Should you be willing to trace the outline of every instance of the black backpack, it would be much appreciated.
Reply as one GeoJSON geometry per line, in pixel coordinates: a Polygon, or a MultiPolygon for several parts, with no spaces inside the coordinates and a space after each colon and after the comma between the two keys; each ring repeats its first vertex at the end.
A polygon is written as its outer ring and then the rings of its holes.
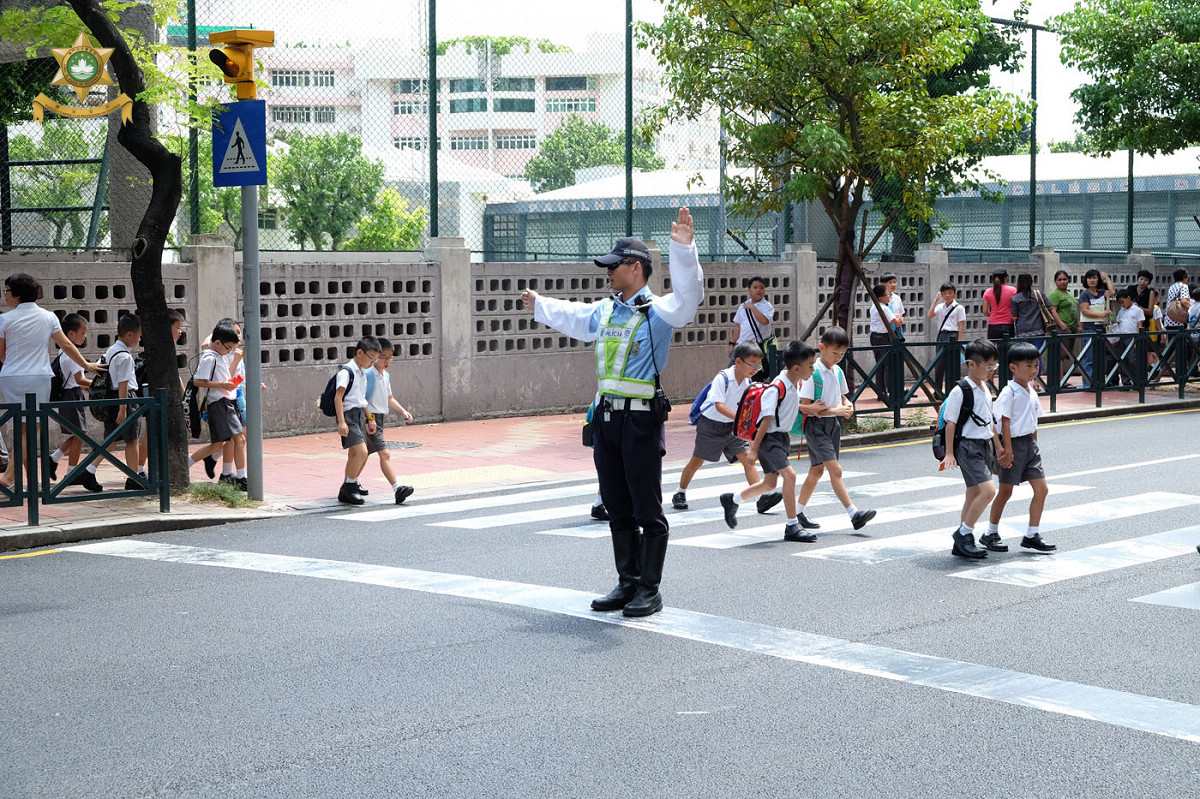
{"type": "Polygon", "coordinates": [[[51,378],[49,400],[51,402],[59,402],[63,401],[65,389],[65,378],[63,374],[59,357],[54,357],[51,362],[52,377],[51,378]]]}
{"type": "Polygon", "coordinates": [[[196,371],[199,365],[199,360],[196,367],[186,383],[184,393],[184,401],[189,432],[192,438],[197,438],[201,435],[203,407],[207,400],[207,390],[196,388],[194,381],[196,371]],[[205,396],[203,402],[198,396],[202,390],[205,396]]]}
{"type": "MultiPolygon", "coordinates": [[[[979,426],[984,426],[986,421],[979,419],[974,412],[974,389],[969,379],[963,378],[957,384],[962,392],[962,404],[957,418],[953,444],[955,451],[961,439],[964,425],[968,419],[973,419],[979,426]]],[[[946,421],[945,416],[945,409],[946,401],[944,401],[939,411],[939,415],[932,441],[932,448],[934,456],[938,461],[944,460],[947,453],[945,434],[946,421]]]]}
{"type": "MultiPolygon", "coordinates": [[[[90,400],[108,400],[116,397],[117,393],[114,388],[108,370],[98,371],[90,385],[88,394],[90,400]]],[[[94,405],[89,407],[92,416],[99,421],[106,423],[116,420],[116,410],[114,406],[94,405]]],[[[105,364],[107,360],[102,356],[99,361],[100,364],[105,364]]]]}
{"type": "Polygon", "coordinates": [[[318,398],[317,405],[324,416],[331,417],[336,417],[335,397],[337,388],[337,377],[341,370],[346,370],[349,374],[349,381],[345,391],[350,391],[354,381],[354,372],[348,366],[342,365],[329,379],[326,386],[318,398]]]}

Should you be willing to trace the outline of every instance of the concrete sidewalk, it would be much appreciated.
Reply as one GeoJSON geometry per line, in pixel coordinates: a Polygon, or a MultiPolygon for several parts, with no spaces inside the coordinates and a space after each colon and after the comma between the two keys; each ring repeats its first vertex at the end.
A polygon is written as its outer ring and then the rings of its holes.
{"type": "MultiPolygon", "coordinates": [[[[157,500],[119,500],[62,504],[40,507],[41,526],[27,526],[25,508],[0,508],[0,551],[52,545],[94,538],[178,529],[319,510],[337,505],[336,494],[341,484],[345,457],[335,431],[269,439],[264,442],[264,504],[243,510],[190,502],[185,497],[173,497],[171,514],[159,514],[157,500]]],[[[575,478],[594,479],[591,453],[580,442],[583,413],[553,416],[501,418],[460,422],[388,426],[385,434],[392,447],[392,465],[401,482],[415,486],[417,497],[575,478]]],[[[1113,391],[1105,392],[1103,409],[1094,408],[1094,394],[1076,394],[1058,397],[1058,412],[1044,417],[1043,423],[1086,417],[1200,407],[1200,392],[1189,390],[1188,399],[1180,402],[1176,392],[1148,392],[1146,404],[1138,404],[1136,394],[1113,391]]],[[[687,407],[675,407],[666,426],[667,464],[682,464],[691,454],[694,432],[687,422],[687,407]]],[[[844,437],[844,447],[929,436],[928,425],[844,437]]],[[[367,505],[392,504],[391,492],[372,456],[360,481],[371,491],[367,505]]],[[[98,470],[99,481],[116,487],[124,482],[108,464],[98,470]]],[[[195,483],[208,480],[200,463],[189,474],[195,483]]],[[[860,412],[878,406],[871,398],[859,402],[860,412]]],[[[1043,398],[1043,409],[1048,411],[1049,399],[1043,398]]]]}

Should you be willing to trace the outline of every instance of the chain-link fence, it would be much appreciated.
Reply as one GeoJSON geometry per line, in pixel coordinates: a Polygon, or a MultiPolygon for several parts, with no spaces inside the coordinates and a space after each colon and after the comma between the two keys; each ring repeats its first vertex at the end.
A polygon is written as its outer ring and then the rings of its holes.
{"type": "MultiPolygon", "coordinates": [[[[266,100],[270,183],[260,194],[259,243],[263,250],[417,250],[432,236],[461,236],[479,261],[572,260],[605,251],[616,236],[629,234],[664,242],[678,206],[688,204],[696,218],[702,259],[726,261],[773,260],[788,242],[811,241],[822,258],[834,258],[838,244],[823,211],[815,203],[756,217],[739,216],[728,209],[723,188],[734,168],[723,161],[722,130],[717,112],[695,122],[670,121],[651,142],[639,135],[642,112],[665,100],[661,69],[650,50],[631,45],[627,16],[634,6],[622,0],[596,0],[584,14],[570,3],[528,5],[500,0],[483,8],[463,0],[346,1],[335,8],[313,0],[234,2],[227,0],[189,0],[157,36],[184,51],[194,39],[202,61],[211,32],[233,28],[275,29],[276,47],[259,50],[260,99],[266,100]],[[475,15],[481,28],[515,35],[463,36],[475,15]]],[[[1053,33],[1026,24],[994,20],[995,49],[974,53],[945,91],[982,77],[1000,89],[1041,102],[1030,128],[978,154],[991,174],[982,191],[949,192],[930,185],[937,217],[930,224],[899,219],[873,250],[871,258],[908,261],[919,241],[940,240],[958,260],[1008,261],[1037,243],[1073,253],[1075,261],[1122,260],[1134,246],[1169,255],[1200,251],[1200,225],[1192,221],[1200,196],[1194,156],[1093,158],[1078,152],[1083,143],[1063,120],[1065,91],[1053,33]]],[[[24,99],[5,108],[0,143],[0,209],[4,249],[103,247],[109,242],[105,184],[116,186],[130,176],[105,171],[112,143],[104,121],[54,120],[36,126],[24,99]]],[[[185,158],[185,194],[171,242],[181,246],[190,233],[218,233],[240,247],[240,193],[211,187],[212,136],[201,129],[192,159],[187,126],[162,114],[158,133],[185,158]]],[[[21,83],[30,93],[51,92],[45,59],[26,61],[22,47],[0,48],[0,84],[21,83]]],[[[897,198],[886,180],[876,182],[864,229],[897,198]]],[[[194,87],[198,95],[229,96],[213,71],[213,80],[194,87]]]]}

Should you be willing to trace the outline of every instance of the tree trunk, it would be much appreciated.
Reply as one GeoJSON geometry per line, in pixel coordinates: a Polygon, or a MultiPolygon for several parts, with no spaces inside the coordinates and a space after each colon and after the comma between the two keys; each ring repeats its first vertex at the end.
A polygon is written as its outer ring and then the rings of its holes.
{"type": "MultiPolygon", "coordinates": [[[[149,386],[152,392],[163,387],[167,388],[168,454],[170,483],[173,491],[182,491],[188,484],[187,452],[188,434],[184,417],[175,346],[170,333],[169,313],[162,278],[163,250],[181,200],[182,188],[182,159],[164,147],[151,133],[150,116],[154,109],[143,102],[134,99],[131,123],[122,125],[118,134],[118,142],[149,170],[152,178],[152,196],[138,229],[131,253],[131,279],[142,330],[149,386]]],[[[70,0],[70,5],[103,47],[114,48],[110,61],[121,90],[135,99],[145,88],[144,77],[122,36],[97,0],[70,0]]]]}

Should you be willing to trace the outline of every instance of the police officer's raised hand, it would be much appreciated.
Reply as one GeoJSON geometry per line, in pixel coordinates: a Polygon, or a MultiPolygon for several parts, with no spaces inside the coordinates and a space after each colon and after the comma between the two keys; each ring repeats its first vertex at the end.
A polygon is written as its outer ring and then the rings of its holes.
{"type": "Polygon", "coordinates": [[[676,242],[683,245],[691,245],[694,240],[694,226],[693,219],[688,208],[686,206],[679,209],[677,220],[672,223],[671,239],[676,242]]]}
{"type": "Polygon", "coordinates": [[[525,310],[530,311],[534,310],[537,297],[539,296],[537,292],[532,290],[526,290],[521,293],[521,301],[525,310]]]}

